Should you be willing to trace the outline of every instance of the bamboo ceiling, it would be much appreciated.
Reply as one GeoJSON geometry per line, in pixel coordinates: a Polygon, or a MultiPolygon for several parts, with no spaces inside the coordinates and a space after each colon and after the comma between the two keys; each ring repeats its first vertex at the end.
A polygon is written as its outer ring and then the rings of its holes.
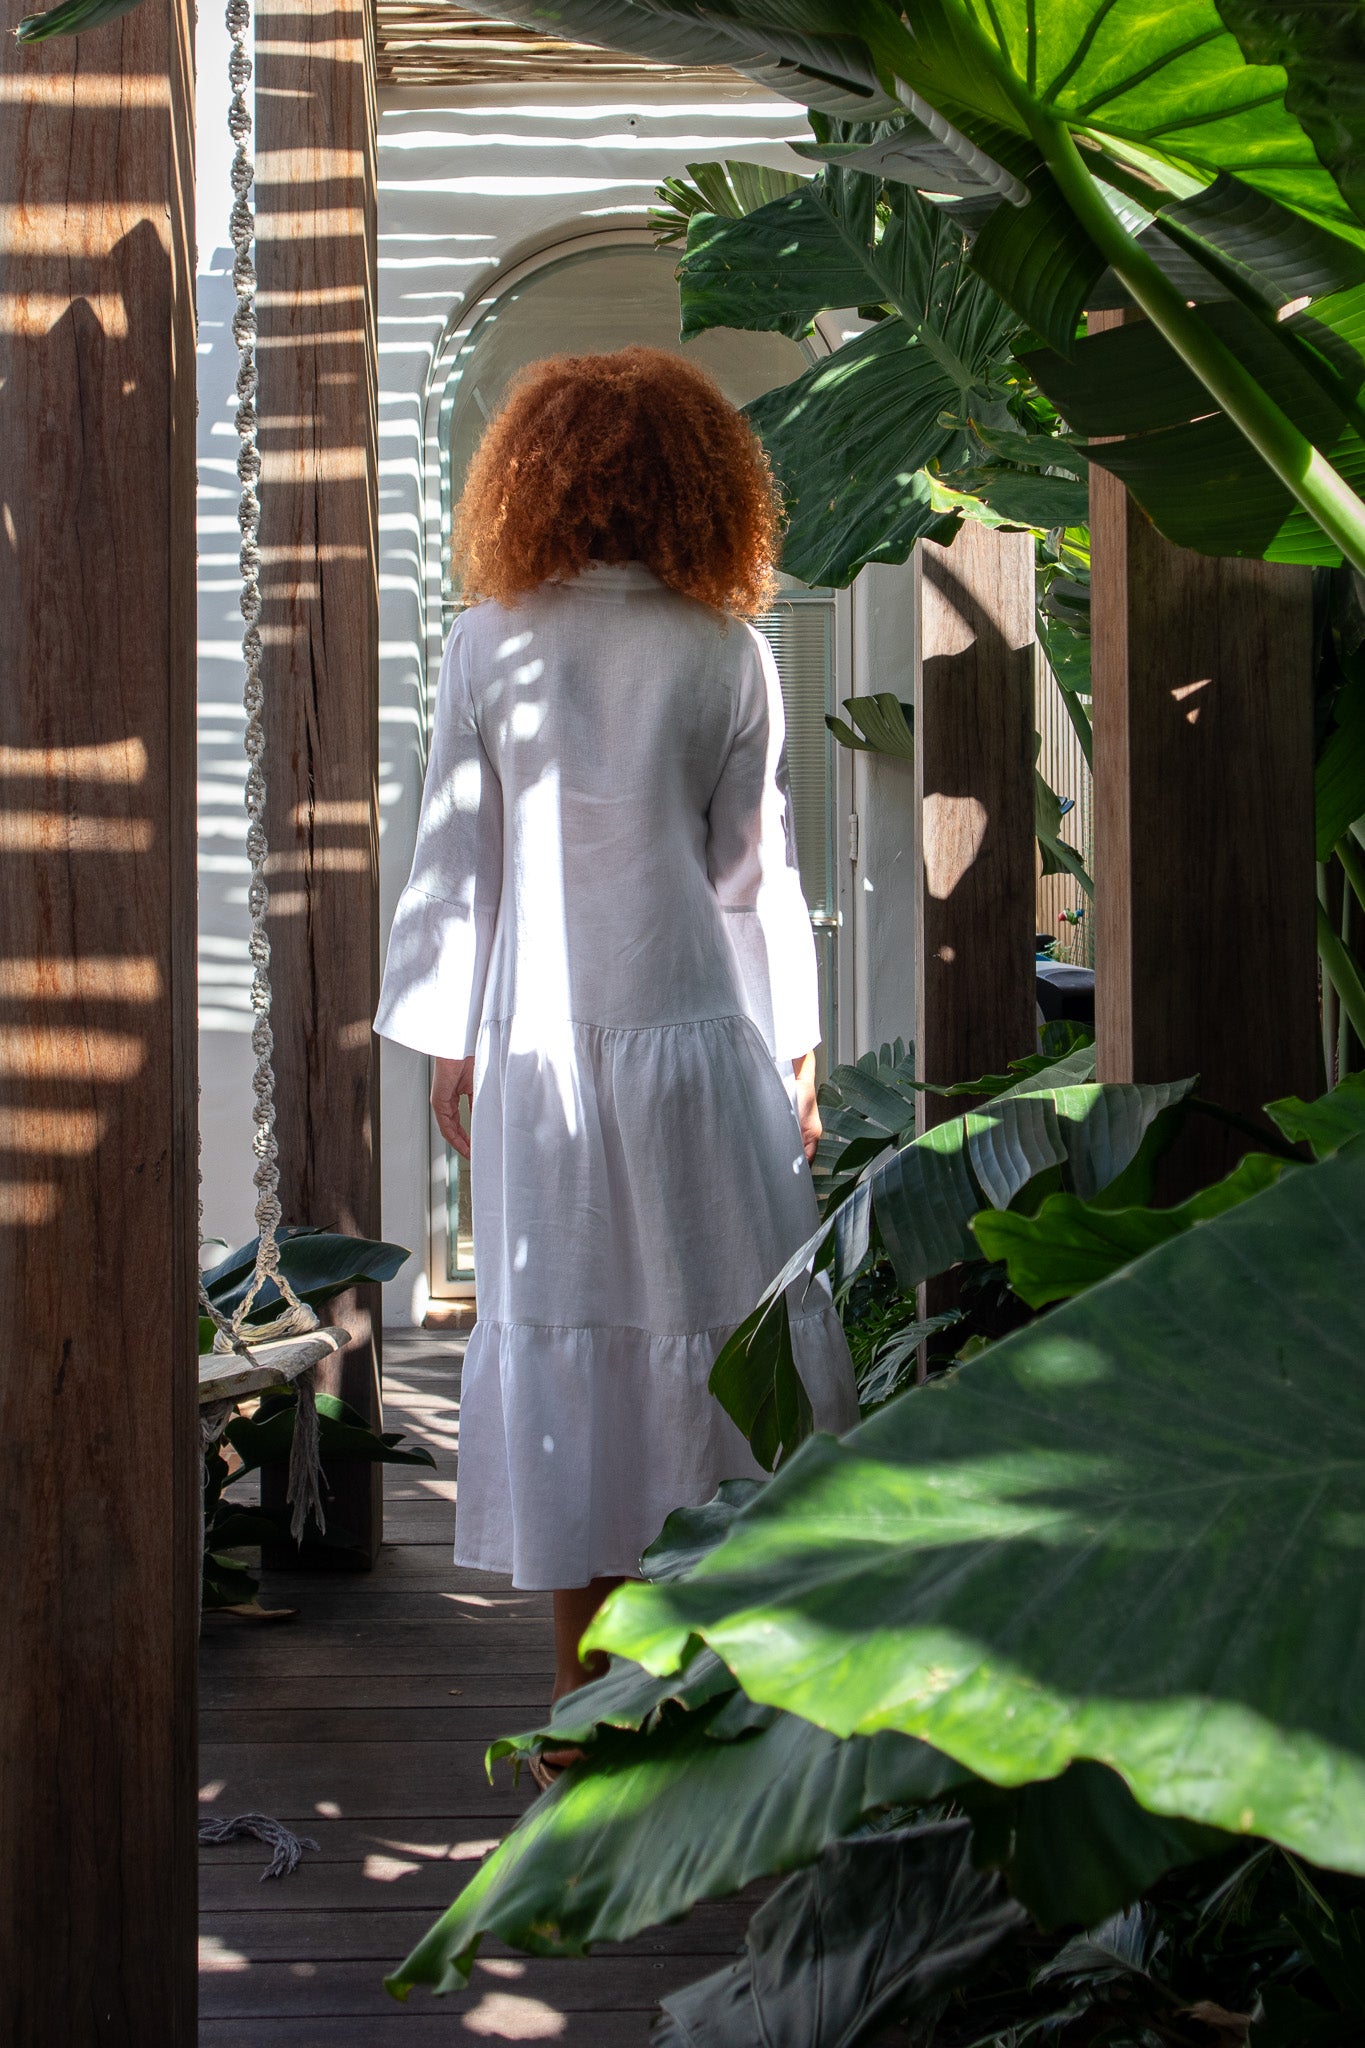
{"type": "Polygon", "coordinates": [[[641,80],[696,83],[710,87],[741,82],[729,69],[672,66],[587,45],[564,42],[435,0],[376,0],[378,78],[382,86],[451,86],[600,80],[604,82],[641,80]]]}

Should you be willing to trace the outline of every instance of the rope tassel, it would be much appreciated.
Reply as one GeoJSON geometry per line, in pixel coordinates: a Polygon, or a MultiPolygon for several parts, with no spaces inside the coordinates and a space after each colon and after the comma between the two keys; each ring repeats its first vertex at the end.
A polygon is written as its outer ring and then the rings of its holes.
{"type": "Polygon", "coordinates": [[[271,1860],[261,1875],[260,1882],[289,1876],[299,1867],[304,1849],[320,1852],[319,1844],[311,1838],[297,1836],[280,1822],[260,1813],[247,1813],[233,1817],[200,1820],[197,1839],[201,1845],[216,1845],[240,1839],[256,1839],[274,1850],[271,1860]]]}
{"type": "Polygon", "coordinates": [[[325,1532],[326,1523],[321,1500],[321,1475],[318,1416],[314,1372],[310,1370],[299,1377],[295,1384],[297,1404],[290,1453],[287,1494],[291,1509],[290,1535],[296,1545],[301,1543],[310,1517],[315,1522],[319,1533],[325,1532]]]}

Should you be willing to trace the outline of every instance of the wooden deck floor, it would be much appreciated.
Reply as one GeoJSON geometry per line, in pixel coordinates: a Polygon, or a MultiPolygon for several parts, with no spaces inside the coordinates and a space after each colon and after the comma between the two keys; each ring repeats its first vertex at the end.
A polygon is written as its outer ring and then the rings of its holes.
{"type": "Polygon", "coordinates": [[[299,1620],[266,1626],[207,1619],[202,1653],[201,1813],[267,1812],[320,1843],[291,1878],[260,1884],[266,1852],[251,1842],[203,1850],[201,1872],[201,2048],[427,2048],[464,2041],[557,2041],[571,2048],[644,2048],[659,1996],[719,1966],[741,1941],[747,1909],[737,1904],[700,1907],[687,1923],[575,1962],[532,1959],[486,1944],[467,1993],[440,2001],[416,1991],[405,2008],[391,2001],[380,1981],[461,1887],[487,1848],[512,1825],[531,1795],[503,1769],[490,1789],[482,1758],[493,1736],[537,1723],[547,1707],[551,1672],[548,1600],[451,1565],[460,1339],[404,1332],[385,1339],[388,1423],[431,1447],[439,1469],[388,1468],[385,1552],[369,1577],[267,1577],[266,1604],[298,1606],[299,1620]]]}

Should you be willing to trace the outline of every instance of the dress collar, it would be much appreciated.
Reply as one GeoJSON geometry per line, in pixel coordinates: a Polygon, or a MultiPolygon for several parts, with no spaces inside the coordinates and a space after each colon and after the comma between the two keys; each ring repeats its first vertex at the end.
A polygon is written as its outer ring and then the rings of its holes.
{"type": "Polygon", "coordinates": [[[642,562],[615,564],[592,562],[574,577],[566,580],[565,587],[577,593],[614,600],[645,591],[658,590],[664,587],[660,581],[642,562]]]}

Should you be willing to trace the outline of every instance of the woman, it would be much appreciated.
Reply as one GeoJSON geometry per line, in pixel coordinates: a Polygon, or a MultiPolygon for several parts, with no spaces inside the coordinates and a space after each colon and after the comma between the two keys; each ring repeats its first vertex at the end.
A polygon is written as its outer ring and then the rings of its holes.
{"type": "MultiPolygon", "coordinates": [[[[638,1565],[671,1509],[709,1499],[721,1479],[757,1472],[745,1441],[707,1389],[719,1347],[818,1219],[808,1165],[820,1131],[812,1067],[818,1034],[815,954],[795,863],[780,689],[768,643],[740,618],[771,601],[777,512],[764,457],[749,428],[709,379],[678,357],[639,347],[534,365],[482,439],[459,507],[454,552],[469,600],[446,648],[413,869],[395,917],[376,1029],[436,1058],[432,1103],[442,1134],[471,1165],[478,1312],[463,1371],[456,1561],[554,1592],[557,1698],[583,1681],[577,1643],[602,1598],[638,1565]]],[[[794,1353],[820,1428],[843,1430],[857,1419],[850,1358],[826,1289],[795,1287],[791,1303],[794,1353]]]]}

